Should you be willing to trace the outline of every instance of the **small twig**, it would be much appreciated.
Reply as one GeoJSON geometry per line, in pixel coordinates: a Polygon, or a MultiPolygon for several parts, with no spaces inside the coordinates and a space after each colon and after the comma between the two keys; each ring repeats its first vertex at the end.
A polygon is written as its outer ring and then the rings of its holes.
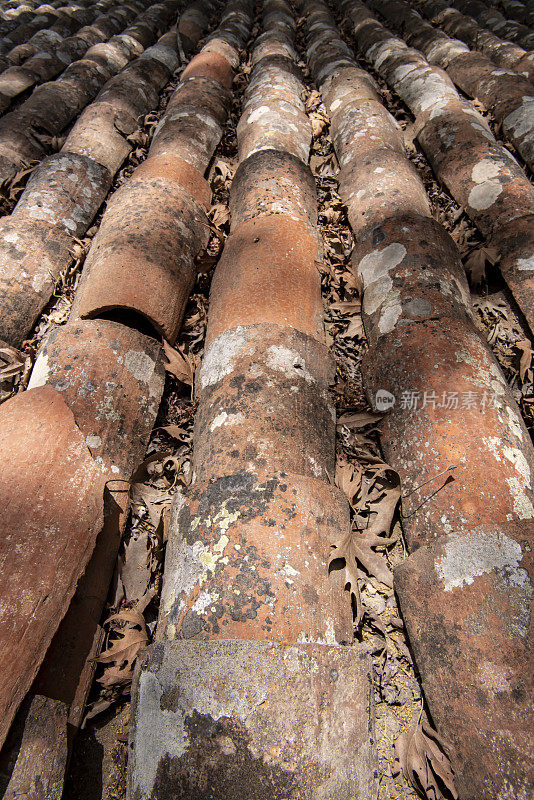
{"type": "Polygon", "coordinates": [[[446,469],[439,473],[426,480],[413,489],[406,494],[401,496],[401,499],[404,500],[408,498],[412,494],[419,490],[421,488],[437,478],[452,470],[457,468],[457,465],[449,465],[446,469]]]}
{"type": "Polygon", "coordinates": [[[448,476],[442,486],[438,487],[433,493],[428,496],[412,511],[406,515],[401,512],[401,516],[403,519],[407,519],[414,515],[424,505],[436,495],[450,482],[454,480],[453,476],[448,476]]]}

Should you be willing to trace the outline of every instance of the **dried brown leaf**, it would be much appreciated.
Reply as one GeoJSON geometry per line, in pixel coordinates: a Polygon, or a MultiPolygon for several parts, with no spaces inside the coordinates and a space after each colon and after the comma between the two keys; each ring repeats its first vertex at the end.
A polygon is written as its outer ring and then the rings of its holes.
{"type": "Polygon", "coordinates": [[[311,114],[310,117],[312,129],[312,134],[314,139],[319,137],[324,131],[327,127],[328,123],[323,117],[317,114],[311,114]]]}
{"type": "Polygon", "coordinates": [[[130,494],[132,514],[136,516],[142,516],[139,509],[145,509],[145,516],[152,529],[156,530],[160,524],[161,516],[165,506],[170,505],[179,467],[178,460],[173,457],[172,451],[157,451],[142,462],[133,473],[130,482],[130,494]]]}
{"type": "Polygon", "coordinates": [[[191,438],[191,434],[184,427],[174,424],[168,424],[170,425],[161,426],[153,430],[158,431],[162,431],[166,433],[173,438],[177,440],[188,440],[191,438]]]}
{"type": "Polygon", "coordinates": [[[469,274],[473,285],[477,286],[484,282],[486,275],[486,263],[494,264],[498,260],[499,254],[497,248],[491,247],[479,247],[471,252],[465,261],[464,267],[469,274]]]}
{"type": "Polygon", "coordinates": [[[351,320],[346,330],[341,334],[341,338],[363,338],[364,334],[363,324],[362,320],[360,316],[354,316],[351,320]]]}
{"type": "Polygon", "coordinates": [[[363,611],[358,584],[358,570],[361,566],[370,574],[386,585],[392,587],[393,583],[392,575],[383,557],[373,551],[372,547],[389,543],[387,539],[369,534],[364,531],[350,531],[331,543],[331,552],[328,563],[330,574],[334,571],[339,571],[341,562],[343,562],[343,586],[350,591],[355,601],[355,624],[359,625],[363,615],[363,611]]]}
{"type": "Polygon", "coordinates": [[[359,466],[341,459],[339,459],[336,465],[336,470],[335,483],[345,494],[351,504],[361,485],[363,473],[359,466]]]}
{"type": "Polygon", "coordinates": [[[210,172],[210,182],[213,190],[224,188],[229,186],[234,176],[234,171],[229,163],[219,158],[214,163],[210,172]]]}
{"type": "Polygon", "coordinates": [[[313,154],[310,158],[309,165],[313,174],[319,177],[327,177],[334,178],[337,176],[338,168],[337,160],[334,154],[324,156],[317,154],[313,154]]]}
{"type": "Polygon", "coordinates": [[[532,359],[534,352],[531,343],[528,339],[523,339],[515,342],[515,346],[521,351],[520,365],[519,369],[521,382],[525,381],[526,374],[532,364],[532,359]]]}
{"type": "Polygon", "coordinates": [[[385,470],[379,466],[370,479],[365,478],[362,482],[362,491],[354,508],[358,515],[364,513],[368,518],[369,522],[366,528],[367,533],[378,536],[389,533],[391,529],[395,512],[401,496],[400,480],[398,474],[386,466],[385,470]]]}
{"type": "Polygon", "coordinates": [[[443,797],[453,798],[457,800],[458,796],[454,782],[454,772],[449,758],[450,748],[430,725],[422,719],[422,714],[414,727],[400,735],[395,742],[395,759],[398,765],[397,772],[401,771],[408,782],[420,795],[428,800],[438,800],[443,797]],[[445,789],[446,795],[441,791],[445,789]]]}
{"type": "Polygon", "coordinates": [[[330,304],[329,308],[335,311],[339,312],[340,315],[351,315],[359,313],[361,309],[361,300],[357,299],[357,300],[346,301],[342,302],[335,302],[330,304]]]}
{"type": "Polygon", "coordinates": [[[230,213],[228,208],[225,204],[221,203],[217,203],[212,206],[209,213],[209,217],[215,227],[221,227],[229,221],[230,217],[230,213]]]}
{"type": "Polygon", "coordinates": [[[149,553],[150,545],[150,536],[148,530],[139,526],[124,545],[124,549],[119,559],[119,574],[123,588],[126,602],[138,601],[147,591],[152,575],[149,553]]]}
{"type": "Polygon", "coordinates": [[[168,459],[173,457],[173,450],[167,449],[153,453],[142,461],[135,469],[132,473],[130,480],[131,484],[140,483],[149,480],[153,472],[152,465],[159,461],[163,463],[168,459]]]}
{"type": "Polygon", "coordinates": [[[350,532],[330,545],[332,550],[328,563],[329,572],[334,579],[341,576],[342,589],[346,589],[350,592],[354,602],[355,625],[358,626],[363,618],[363,611],[360,592],[358,582],[358,572],[356,556],[352,549],[352,532],[350,532]]]}
{"type": "Polygon", "coordinates": [[[176,379],[185,384],[192,386],[194,378],[195,366],[193,361],[190,357],[175,349],[165,341],[163,343],[165,355],[168,361],[165,365],[165,370],[172,374],[176,379]]]}
{"type": "Polygon", "coordinates": [[[364,427],[372,423],[379,423],[383,418],[381,415],[365,412],[359,413],[347,413],[343,414],[338,418],[337,423],[338,427],[343,425],[351,429],[356,429],[364,427]]]}
{"type": "Polygon", "coordinates": [[[137,609],[125,609],[116,614],[112,615],[105,624],[113,625],[117,628],[109,635],[114,637],[108,647],[95,661],[107,665],[102,677],[97,680],[104,686],[109,686],[125,684],[131,682],[135,661],[139,653],[148,643],[148,635],[143,615],[137,609]]]}

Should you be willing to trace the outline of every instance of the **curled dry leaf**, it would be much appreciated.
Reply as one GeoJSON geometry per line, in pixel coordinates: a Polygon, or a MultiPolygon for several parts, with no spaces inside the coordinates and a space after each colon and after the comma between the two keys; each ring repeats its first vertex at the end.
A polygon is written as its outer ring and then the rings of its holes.
{"type": "Polygon", "coordinates": [[[19,374],[24,368],[24,358],[20,352],[14,348],[9,346],[4,347],[0,347],[0,380],[3,381],[9,378],[12,378],[19,374]]]}
{"type": "Polygon", "coordinates": [[[312,134],[314,138],[318,137],[324,132],[328,125],[328,121],[324,115],[316,113],[311,113],[309,116],[311,121],[312,129],[312,134]]]}
{"type": "Polygon", "coordinates": [[[358,339],[362,339],[364,336],[364,331],[363,324],[362,320],[360,316],[354,316],[350,321],[345,331],[341,334],[341,338],[358,339]]]}
{"type": "MultiPolygon", "coordinates": [[[[177,456],[170,450],[156,452],[142,462],[132,475],[130,488],[131,508],[131,523],[129,534],[124,541],[119,559],[119,573],[123,586],[126,601],[139,603],[149,590],[160,571],[163,557],[163,547],[166,537],[167,515],[179,481],[186,485],[189,462],[188,446],[180,445],[177,456]]],[[[178,426],[166,426],[181,433],[185,431],[178,426]]]]}
{"type": "Polygon", "coordinates": [[[306,110],[308,112],[316,109],[322,105],[322,97],[319,91],[315,89],[309,91],[305,102],[306,110]]]}
{"type": "Polygon", "coordinates": [[[336,155],[332,152],[329,156],[324,156],[317,154],[313,154],[310,158],[309,163],[311,171],[315,176],[320,177],[336,178],[339,168],[336,155]]]}
{"type": "Polygon", "coordinates": [[[0,347],[0,403],[5,401],[24,385],[24,377],[28,374],[31,367],[31,360],[14,348],[10,346],[0,347]]]}
{"type": "Polygon", "coordinates": [[[165,341],[163,342],[165,355],[168,361],[165,365],[165,370],[172,374],[176,379],[185,384],[192,386],[194,378],[195,366],[193,359],[187,355],[175,349],[165,341]]]}
{"type": "Polygon", "coordinates": [[[353,506],[356,513],[356,520],[361,528],[366,522],[366,533],[376,535],[387,534],[391,529],[396,508],[401,497],[399,475],[384,464],[385,470],[380,467],[372,469],[370,477],[366,475],[362,481],[362,488],[359,494],[357,505],[353,506]]]}
{"type": "Polygon", "coordinates": [[[395,760],[397,767],[396,773],[402,772],[409,784],[417,791],[420,796],[429,800],[439,800],[443,798],[451,798],[457,800],[458,796],[454,782],[454,773],[450,760],[450,746],[441,739],[437,733],[427,722],[422,720],[422,710],[419,719],[413,728],[401,734],[395,742],[395,760]]]}
{"type": "Polygon", "coordinates": [[[374,536],[389,533],[392,525],[395,511],[400,498],[400,479],[396,472],[378,458],[370,462],[363,467],[355,462],[350,462],[339,459],[336,470],[336,483],[346,495],[353,510],[357,527],[374,536]]]}
{"type": "Polygon", "coordinates": [[[178,461],[173,456],[172,451],[158,451],[143,461],[132,475],[130,493],[133,514],[138,514],[139,507],[145,508],[145,517],[154,531],[159,526],[163,507],[170,505],[172,498],[172,490],[175,484],[178,467],[178,461]]]}
{"type": "Polygon", "coordinates": [[[220,158],[217,158],[213,165],[210,172],[210,183],[213,190],[215,190],[229,187],[234,175],[234,170],[228,162],[220,158]]]}

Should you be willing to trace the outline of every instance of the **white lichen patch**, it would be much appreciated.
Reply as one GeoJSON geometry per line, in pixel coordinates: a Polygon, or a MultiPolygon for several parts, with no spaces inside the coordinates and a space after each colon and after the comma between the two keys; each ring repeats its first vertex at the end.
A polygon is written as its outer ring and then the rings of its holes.
{"type": "Polygon", "coordinates": [[[213,420],[210,426],[210,431],[212,432],[216,429],[222,426],[225,422],[228,416],[227,412],[223,411],[217,415],[213,420]]]}
{"type": "Polygon", "coordinates": [[[505,443],[502,448],[502,452],[505,458],[509,460],[513,464],[515,468],[523,478],[526,484],[529,486],[531,485],[531,471],[527,460],[523,452],[517,448],[513,448],[505,443]]]}
{"type": "MultiPolygon", "coordinates": [[[[377,249],[368,254],[362,258],[358,265],[358,272],[363,282],[365,290],[385,277],[391,282],[389,275],[389,271],[401,263],[407,252],[405,247],[400,243],[392,243],[381,250],[377,249]]],[[[377,305],[366,313],[373,313],[379,305],[377,305]]]]}
{"type": "Polygon", "coordinates": [[[151,381],[156,365],[153,359],[143,352],[134,350],[128,350],[124,356],[124,365],[136,379],[147,384],[151,381]]]}
{"type": "Polygon", "coordinates": [[[517,259],[515,263],[516,268],[521,271],[530,271],[534,270],[534,256],[529,256],[517,259]]]}
{"type": "Polygon", "coordinates": [[[503,190],[503,186],[498,178],[501,170],[499,163],[485,157],[473,167],[471,174],[472,179],[477,185],[472,188],[469,194],[468,201],[469,206],[476,210],[485,210],[491,207],[503,190]]]}
{"type": "MultiPolygon", "coordinates": [[[[511,576],[517,571],[526,572],[523,568],[519,567],[522,557],[522,549],[519,543],[502,533],[495,530],[488,530],[482,534],[474,532],[463,534],[451,535],[445,545],[445,553],[435,561],[436,574],[443,584],[445,591],[450,592],[457,588],[472,584],[476,578],[494,570],[505,570],[507,575],[511,576]]],[[[520,583],[524,581],[522,575],[520,583]]]]}
{"type": "Polygon", "coordinates": [[[247,337],[242,325],[224,332],[212,342],[205,352],[199,374],[199,380],[201,388],[205,388],[218,382],[228,375],[232,373],[236,360],[243,351],[247,343],[247,337]]]}
{"type": "Polygon", "coordinates": [[[498,176],[500,172],[500,166],[490,159],[483,159],[473,167],[471,174],[472,178],[477,184],[489,180],[498,176]]]}
{"type": "Polygon", "coordinates": [[[314,383],[315,379],[307,369],[303,357],[296,351],[287,347],[276,345],[271,345],[266,352],[266,363],[269,368],[274,370],[280,372],[292,380],[296,377],[304,378],[309,383],[314,383]]]}
{"type": "Polygon", "coordinates": [[[491,207],[504,189],[498,180],[491,180],[477,185],[471,189],[468,198],[468,203],[471,208],[481,211],[491,207]]]}
{"type": "Polygon", "coordinates": [[[508,406],[506,406],[505,409],[509,424],[515,436],[521,441],[523,441],[523,436],[522,421],[518,414],[514,411],[508,406]]]}
{"type": "Polygon", "coordinates": [[[503,130],[508,134],[520,139],[526,136],[534,130],[534,96],[522,96],[521,105],[512,112],[504,119],[503,126],[503,130]]]}
{"type": "Polygon", "coordinates": [[[402,313],[402,306],[400,302],[398,293],[393,293],[395,296],[389,299],[388,302],[383,305],[380,316],[378,326],[381,334],[386,334],[393,330],[398,320],[402,313]]]}
{"type": "Polygon", "coordinates": [[[321,466],[313,457],[308,455],[307,457],[309,462],[310,462],[313,473],[316,477],[321,477],[323,473],[322,467],[321,466]]]}
{"type": "Polygon", "coordinates": [[[388,273],[401,263],[407,251],[402,243],[393,243],[380,250],[375,250],[365,256],[358,264],[358,272],[363,282],[364,292],[363,310],[367,315],[371,315],[381,307],[381,314],[378,325],[381,335],[390,332],[395,326],[402,312],[399,292],[393,290],[393,281],[388,273]]]}
{"type": "Polygon", "coordinates": [[[219,594],[216,592],[212,592],[202,591],[199,595],[195,602],[191,607],[192,611],[198,614],[203,614],[206,610],[208,608],[219,599],[219,594]]]}
{"type": "Polygon", "coordinates": [[[518,478],[514,477],[509,477],[505,479],[509,487],[512,498],[514,512],[518,519],[530,519],[534,518],[534,507],[531,500],[526,494],[523,486],[518,478]]]}

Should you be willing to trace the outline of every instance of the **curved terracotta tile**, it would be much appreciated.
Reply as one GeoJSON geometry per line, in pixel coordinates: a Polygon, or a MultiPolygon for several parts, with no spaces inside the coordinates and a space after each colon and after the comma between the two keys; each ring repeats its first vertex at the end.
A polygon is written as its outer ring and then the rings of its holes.
{"type": "Polygon", "coordinates": [[[2,744],[19,704],[30,687],[52,637],[74,593],[77,581],[89,559],[102,523],[104,480],[86,445],[70,411],[59,393],[48,387],[22,393],[3,404],[0,410],[1,475],[0,505],[5,533],[1,541],[1,612],[0,668],[2,676],[0,739],[2,744]]]}

